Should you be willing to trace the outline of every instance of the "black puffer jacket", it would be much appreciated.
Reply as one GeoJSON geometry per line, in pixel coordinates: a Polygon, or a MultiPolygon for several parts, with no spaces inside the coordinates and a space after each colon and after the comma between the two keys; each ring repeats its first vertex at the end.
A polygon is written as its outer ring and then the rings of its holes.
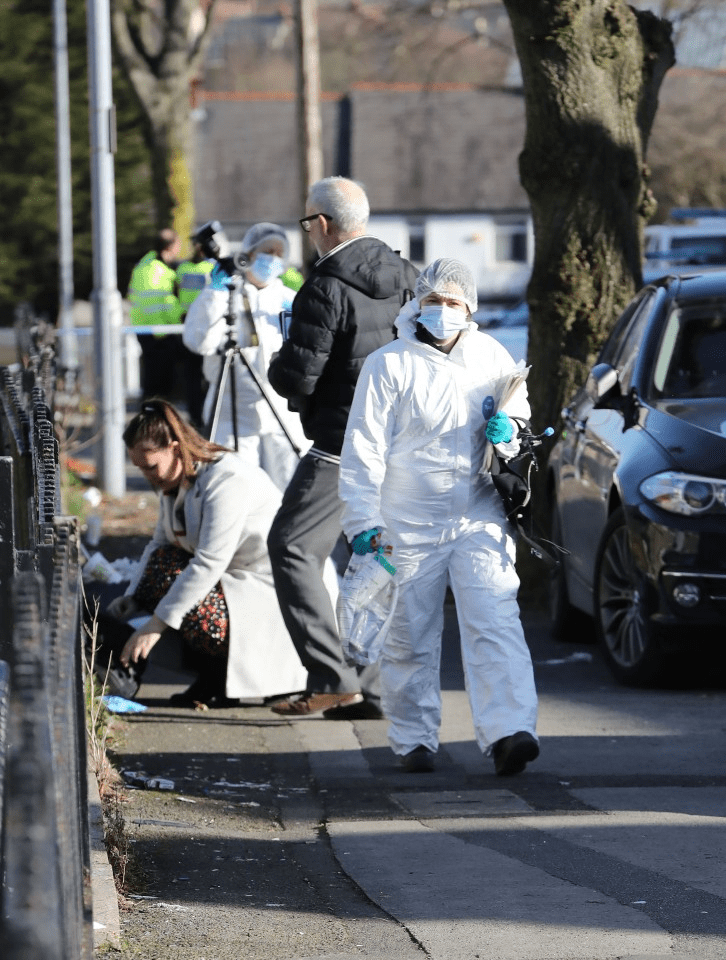
{"type": "Polygon", "coordinates": [[[402,305],[412,297],[417,270],[382,242],[370,236],[353,241],[315,265],[311,274],[294,298],[289,336],[271,362],[268,373],[269,381],[278,394],[288,399],[291,408],[299,411],[304,432],[317,448],[336,455],[340,454],[347,420],[357,380],[364,360],[370,353],[394,339],[394,321],[402,305]]]}

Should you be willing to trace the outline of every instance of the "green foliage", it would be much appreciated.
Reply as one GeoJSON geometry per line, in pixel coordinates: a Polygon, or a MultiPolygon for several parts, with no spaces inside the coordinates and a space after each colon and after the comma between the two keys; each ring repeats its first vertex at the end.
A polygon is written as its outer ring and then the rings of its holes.
{"type": "Polygon", "coordinates": [[[71,472],[66,470],[63,473],[61,484],[61,500],[64,514],[77,516],[83,521],[85,520],[87,511],[87,504],[83,497],[85,488],[81,481],[71,472]]]}
{"type": "MultiPolygon", "coordinates": [[[[0,326],[11,322],[14,305],[25,299],[54,320],[58,301],[58,278],[55,115],[54,93],[53,24],[51,5],[37,0],[0,0],[0,122],[3,134],[0,144],[0,207],[3,211],[4,229],[0,238],[0,326]]],[[[84,0],[67,0],[75,291],[76,299],[87,299],[93,289],[86,16],[84,0]]],[[[114,99],[117,107],[119,148],[115,158],[119,286],[123,293],[133,264],[153,233],[151,222],[152,203],[140,112],[124,78],[114,69],[114,99]]]]}

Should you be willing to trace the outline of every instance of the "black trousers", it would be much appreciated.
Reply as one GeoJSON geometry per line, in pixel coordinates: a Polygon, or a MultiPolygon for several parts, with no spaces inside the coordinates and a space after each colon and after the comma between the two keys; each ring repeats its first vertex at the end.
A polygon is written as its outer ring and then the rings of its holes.
{"type": "Polygon", "coordinates": [[[180,342],[178,335],[174,334],[158,337],[152,334],[138,334],[137,337],[142,353],[141,385],[143,398],[149,398],[159,396],[167,399],[171,397],[175,387],[176,371],[176,366],[179,355],[180,342]]]}
{"type": "Polygon", "coordinates": [[[342,505],[337,494],[339,466],[308,453],[301,460],[284,494],[282,503],[272,524],[268,539],[268,547],[279,605],[286,625],[301,661],[308,672],[307,691],[322,693],[344,693],[361,691],[368,700],[378,705],[380,700],[378,663],[360,669],[348,666],[344,659],[331,599],[323,580],[323,565],[333,551],[342,533],[341,521],[342,505]]]}

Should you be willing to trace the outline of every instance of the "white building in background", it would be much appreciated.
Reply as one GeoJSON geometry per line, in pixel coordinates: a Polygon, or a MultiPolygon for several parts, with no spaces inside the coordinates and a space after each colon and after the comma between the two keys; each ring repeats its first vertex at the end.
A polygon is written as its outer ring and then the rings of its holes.
{"type": "Polygon", "coordinates": [[[479,298],[482,302],[514,302],[524,296],[531,272],[534,256],[534,235],[529,212],[520,211],[470,212],[462,211],[415,215],[411,213],[371,215],[368,232],[387,243],[420,269],[438,258],[447,257],[461,261],[471,269],[476,281],[479,298]]]}
{"type": "MultiPolygon", "coordinates": [[[[515,303],[525,296],[534,258],[534,236],[531,217],[528,211],[463,211],[427,213],[371,213],[367,234],[382,240],[420,269],[441,257],[458,259],[471,269],[476,281],[479,299],[482,304],[498,304],[515,303]]],[[[290,262],[299,268],[302,263],[302,241],[298,225],[282,224],[286,230],[290,248],[290,262]]],[[[239,249],[239,239],[244,233],[247,225],[221,221],[233,251],[239,249]]]]}

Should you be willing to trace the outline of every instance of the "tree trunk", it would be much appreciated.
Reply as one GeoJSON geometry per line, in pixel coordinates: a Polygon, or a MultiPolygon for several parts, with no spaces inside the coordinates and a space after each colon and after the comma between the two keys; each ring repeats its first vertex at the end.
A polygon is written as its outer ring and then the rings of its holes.
{"type": "Polygon", "coordinates": [[[191,234],[195,219],[190,161],[191,153],[190,85],[204,54],[215,0],[210,0],[204,13],[198,0],[153,0],[142,5],[135,0],[112,0],[112,22],[115,45],[124,69],[139,100],[147,121],[146,138],[149,145],[157,229],[172,226],[184,241],[191,234]]]}
{"type": "Polygon", "coordinates": [[[190,162],[192,142],[188,100],[185,96],[184,101],[175,103],[170,98],[167,105],[161,106],[148,117],[151,135],[149,144],[152,179],[156,208],[157,227],[172,226],[182,238],[189,237],[193,230],[195,217],[193,194],[193,185],[190,162]]]}
{"type": "Polygon", "coordinates": [[[557,424],[561,408],[586,375],[619,312],[642,283],[642,229],[656,208],[649,186],[645,155],[662,79],[674,60],[670,23],[649,13],[633,11],[624,0],[504,0],[512,25],[523,78],[527,126],[525,144],[519,159],[521,181],[530,198],[535,234],[535,260],[527,297],[531,308],[529,354],[532,367],[528,383],[535,429],[557,424]]]}

